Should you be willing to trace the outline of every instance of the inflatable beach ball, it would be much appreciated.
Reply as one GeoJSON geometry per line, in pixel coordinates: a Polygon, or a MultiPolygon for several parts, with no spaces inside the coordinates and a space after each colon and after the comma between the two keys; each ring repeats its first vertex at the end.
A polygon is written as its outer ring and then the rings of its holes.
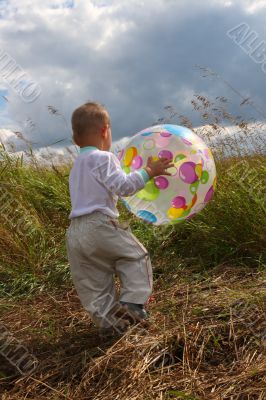
{"type": "Polygon", "coordinates": [[[211,151],[201,138],[186,127],[167,124],[154,126],[143,130],[132,137],[124,148],[120,150],[117,155],[123,169],[127,174],[145,167],[148,157],[152,156],[154,161],[164,157],[173,160],[174,166],[168,169],[172,176],[159,176],[148,181],[144,188],[132,196],[122,199],[127,208],[138,217],[150,223],[157,225],[179,223],[194,216],[206,206],[213,196],[216,183],[216,170],[214,160],[211,151]]]}

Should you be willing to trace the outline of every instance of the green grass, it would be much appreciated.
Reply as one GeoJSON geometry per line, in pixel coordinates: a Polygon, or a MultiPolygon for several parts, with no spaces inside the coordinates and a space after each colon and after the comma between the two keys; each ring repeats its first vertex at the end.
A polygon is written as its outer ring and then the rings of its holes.
{"type": "MultiPolygon", "coordinates": [[[[43,398],[96,399],[124,398],[157,399],[256,398],[262,400],[265,396],[265,329],[266,217],[265,194],[266,158],[260,123],[257,127],[261,133],[224,111],[223,107],[209,102],[201,95],[191,102],[211,128],[202,127],[202,136],[206,139],[215,135],[225,139],[213,151],[216,163],[218,180],[214,200],[194,218],[179,225],[157,227],[146,224],[131,214],[119,203],[121,220],[129,219],[134,233],[148,249],[152,259],[155,281],[153,296],[148,306],[152,323],[150,329],[143,335],[136,330],[137,346],[134,333],[116,342],[101,342],[78,298],[71,281],[65,246],[65,232],[69,222],[70,203],[68,189],[69,165],[47,167],[41,166],[32,153],[32,164],[25,164],[22,158],[13,158],[0,146],[0,255],[0,301],[1,323],[39,359],[39,369],[31,376],[25,379],[18,375],[10,363],[0,355],[0,377],[5,399],[43,398]],[[155,366],[165,345],[172,355],[176,364],[162,369],[155,366]],[[220,120],[221,115],[230,123],[241,130],[240,138],[228,138],[220,120]],[[254,147],[251,153],[247,138],[254,138],[254,147]],[[225,158],[227,148],[235,157],[225,158]],[[205,120],[206,110],[210,115],[210,120],[205,120]]],[[[180,120],[180,125],[186,125],[187,120],[180,120]]]]}
{"type": "Polygon", "coordinates": [[[217,161],[218,184],[214,199],[205,209],[194,218],[179,225],[158,227],[143,223],[119,204],[122,220],[129,219],[133,231],[149,250],[152,258],[155,280],[153,300],[148,305],[153,321],[151,329],[138,339],[139,355],[135,348],[134,334],[114,343],[99,341],[96,331],[82,307],[73,288],[66,256],[65,236],[70,208],[68,181],[69,166],[46,168],[35,163],[27,165],[3,152],[0,167],[1,182],[0,187],[1,206],[0,221],[0,303],[1,321],[39,360],[39,369],[30,377],[22,381],[10,363],[0,355],[0,376],[5,399],[21,399],[28,395],[33,398],[99,398],[103,399],[122,398],[125,392],[129,398],[152,399],[179,399],[228,398],[226,392],[250,396],[258,399],[258,387],[262,387],[266,369],[265,359],[261,356],[265,303],[264,283],[265,279],[265,212],[262,196],[265,185],[265,156],[258,155],[241,158],[221,159],[217,161]],[[160,354],[160,347],[167,346],[175,361],[174,367],[154,368],[160,354]],[[97,384],[106,378],[100,390],[97,384]],[[243,167],[252,172],[246,176],[243,167]],[[157,397],[159,385],[162,397],[157,397]]]}
{"type": "MultiPolygon", "coordinates": [[[[192,219],[181,224],[164,228],[146,225],[131,216],[133,228],[136,234],[145,244],[149,248],[155,263],[158,258],[168,259],[165,263],[170,268],[185,265],[197,265],[203,270],[222,263],[233,265],[244,265],[261,268],[265,268],[266,223],[266,209],[262,197],[265,186],[265,165],[266,157],[261,156],[245,157],[245,159],[228,159],[217,162],[218,184],[214,199],[205,209],[192,219]],[[242,161],[247,162],[253,175],[252,186],[246,182],[240,182],[239,177],[242,173],[242,161]]],[[[128,212],[124,218],[130,218],[128,212]]]]}
{"type": "MultiPolygon", "coordinates": [[[[218,184],[214,199],[205,209],[194,218],[179,225],[164,227],[157,227],[146,224],[133,216],[120,204],[121,219],[129,219],[134,233],[149,249],[155,269],[155,277],[160,276],[163,271],[174,271],[191,267],[196,267],[200,274],[218,264],[243,265],[265,269],[265,253],[266,243],[265,220],[266,210],[263,201],[263,190],[265,190],[265,156],[258,155],[242,158],[221,159],[217,163],[218,184]],[[244,174],[243,168],[251,174],[241,181],[244,174]]],[[[57,288],[71,285],[65,247],[65,231],[69,222],[70,203],[68,189],[68,180],[69,166],[46,168],[37,164],[27,165],[20,159],[12,158],[2,149],[0,167],[1,222],[0,249],[1,255],[0,274],[1,278],[0,289],[1,296],[28,296],[37,292],[56,290],[57,288]]]]}

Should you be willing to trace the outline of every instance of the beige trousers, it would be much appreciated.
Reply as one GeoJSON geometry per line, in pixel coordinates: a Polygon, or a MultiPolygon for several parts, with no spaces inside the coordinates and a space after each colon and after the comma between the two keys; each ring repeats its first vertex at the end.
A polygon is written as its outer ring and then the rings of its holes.
{"type": "Polygon", "coordinates": [[[147,251],[132,233],[130,229],[112,218],[96,210],[91,214],[72,219],[66,235],[67,252],[73,281],[82,304],[96,325],[100,327],[108,327],[116,324],[110,311],[121,301],[142,304],[146,303],[152,291],[153,279],[151,262],[147,251]],[[116,291],[114,275],[118,276],[120,283],[120,296],[116,291]]]}

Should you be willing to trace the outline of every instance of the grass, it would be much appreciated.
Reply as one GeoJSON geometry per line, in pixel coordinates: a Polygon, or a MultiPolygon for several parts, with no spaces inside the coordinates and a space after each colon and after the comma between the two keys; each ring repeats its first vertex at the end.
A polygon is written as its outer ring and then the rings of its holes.
{"type": "MultiPolygon", "coordinates": [[[[245,139],[250,133],[243,121],[232,121],[232,116],[228,114],[227,119],[240,126],[243,138],[242,144],[223,139],[214,152],[217,166],[218,184],[214,199],[200,214],[182,224],[169,227],[155,227],[141,222],[119,204],[121,219],[129,219],[133,231],[149,250],[152,258],[155,280],[154,293],[148,305],[152,322],[148,330],[135,326],[119,340],[101,340],[79,301],[71,282],[65,248],[65,236],[70,208],[68,189],[69,165],[45,166],[38,163],[32,152],[32,163],[25,163],[21,158],[12,156],[2,147],[0,157],[0,191],[1,203],[0,226],[0,303],[1,321],[9,332],[38,358],[38,369],[28,376],[20,376],[16,368],[0,355],[0,390],[3,400],[20,399],[117,399],[121,400],[202,399],[218,400],[245,399],[263,400],[266,396],[265,318],[266,302],[265,285],[266,281],[265,254],[266,245],[265,214],[265,157],[259,144],[252,153],[245,150],[245,139]],[[232,146],[235,152],[229,157],[225,150],[232,146]]],[[[200,97],[194,100],[194,106],[204,115],[208,112],[213,116],[213,105],[204,98],[200,97]]],[[[214,118],[209,122],[213,130],[206,133],[205,141],[214,133],[223,136],[223,130],[214,118]]]]}
{"type": "Polygon", "coordinates": [[[2,387],[2,398],[6,400],[27,398],[42,399],[128,399],[258,399],[263,400],[266,393],[265,378],[266,367],[265,350],[265,309],[266,305],[265,286],[266,272],[256,272],[249,268],[240,267],[236,270],[225,266],[210,270],[208,277],[188,281],[181,270],[173,280],[171,287],[164,288],[163,276],[156,281],[154,297],[148,306],[152,316],[152,326],[147,330],[134,327],[119,340],[100,340],[88,317],[80,305],[76,293],[70,288],[54,295],[40,294],[32,299],[23,298],[19,303],[11,299],[2,299],[0,304],[4,306],[2,314],[5,325],[38,359],[39,365],[36,371],[29,376],[20,376],[5,359],[1,359],[2,387]]]}
{"type": "MultiPolygon", "coordinates": [[[[70,208],[68,189],[68,175],[69,167],[54,167],[54,169],[31,165],[25,165],[5,154],[5,158],[0,167],[2,184],[0,190],[4,205],[0,218],[1,224],[0,250],[2,257],[0,269],[1,279],[0,292],[12,295],[27,295],[33,291],[52,290],[59,285],[69,284],[69,278],[64,239],[70,208]]],[[[131,215],[120,205],[121,219],[129,219],[134,232],[148,248],[156,265],[158,257],[163,251],[165,263],[170,270],[182,265],[187,267],[197,265],[204,270],[223,263],[252,266],[258,268],[264,268],[266,243],[265,226],[265,212],[258,184],[262,185],[265,179],[265,156],[251,156],[245,160],[255,177],[252,184],[256,187],[257,192],[250,192],[249,184],[239,182],[238,176],[242,169],[242,159],[229,159],[218,161],[217,166],[219,180],[215,198],[199,215],[181,225],[165,228],[146,225],[131,215]]],[[[165,266],[157,267],[155,273],[159,274],[165,271],[165,266]]]]}

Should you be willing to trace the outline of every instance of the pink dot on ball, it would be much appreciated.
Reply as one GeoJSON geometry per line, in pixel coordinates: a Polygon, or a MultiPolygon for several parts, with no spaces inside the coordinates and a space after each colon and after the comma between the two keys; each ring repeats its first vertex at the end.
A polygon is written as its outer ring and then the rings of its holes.
{"type": "Polygon", "coordinates": [[[133,169],[138,169],[143,165],[143,161],[142,157],[137,155],[137,156],[134,157],[132,161],[132,164],[131,165],[133,169]]]}
{"type": "Polygon", "coordinates": [[[185,198],[181,196],[178,196],[174,198],[171,203],[174,208],[184,208],[186,204],[186,200],[185,198]]]}
{"type": "Polygon", "coordinates": [[[181,138],[182,141],[187,145],[193,145],[191,144],[193,143],[188,140],[184,138],[181,138]]]}
{"type": "Polygon", "coordinates": [[[171,151],[167,150],[161,150],[158,155],[159,158],[166,158],[172,160],[173,158],[173,153],[171,151]]]}
{"type": "Polygon", "coordinates": [[[157,147],[161,148],[165,148],[169,146],[170,141],[171,140],[167,137],[158,136],[156,139],[156,143],[157,147]]]}
{"type": "Polygon", "coordinates": [[[119,161],[121,160],[124,154],[124,149],[120,149],[122,150],[119,150],[117,157],[119,161]]]}
{"type": "Polygon", "coordinates": [[[209,159],[209,153],[208,149],[204,149],[204,154],[207,159],[209,159]]]}
{"type": "Polygon", "coordinates": [[[179,175],[181,180],[186,183],[191,184],[197,181],[198,179],[198,177],[195,171],[196,164],[192,162],[184,162],[180,167],[179,171],[179,175]]]}
{"type": "Polygon", "coordinates": [[[205,203],[210,201],[212,198],[214,193],[214,189],[212,185],[206,194],[204,200],[205,203]]]}
{"type": "Polygon", "coordinates": [[[166,189],[169,185],[169,183],[167,179],[168,178],[166,178],[162,176],[159,176],[155,178],[154,182],[157,187],[158,188],[162,190],[166,189]]]}
{"type": "Polygon", "coordinates": [[[159,134],[163,137],[170,137],[172,134],[166,131],[164,131],[159,134]]]}

